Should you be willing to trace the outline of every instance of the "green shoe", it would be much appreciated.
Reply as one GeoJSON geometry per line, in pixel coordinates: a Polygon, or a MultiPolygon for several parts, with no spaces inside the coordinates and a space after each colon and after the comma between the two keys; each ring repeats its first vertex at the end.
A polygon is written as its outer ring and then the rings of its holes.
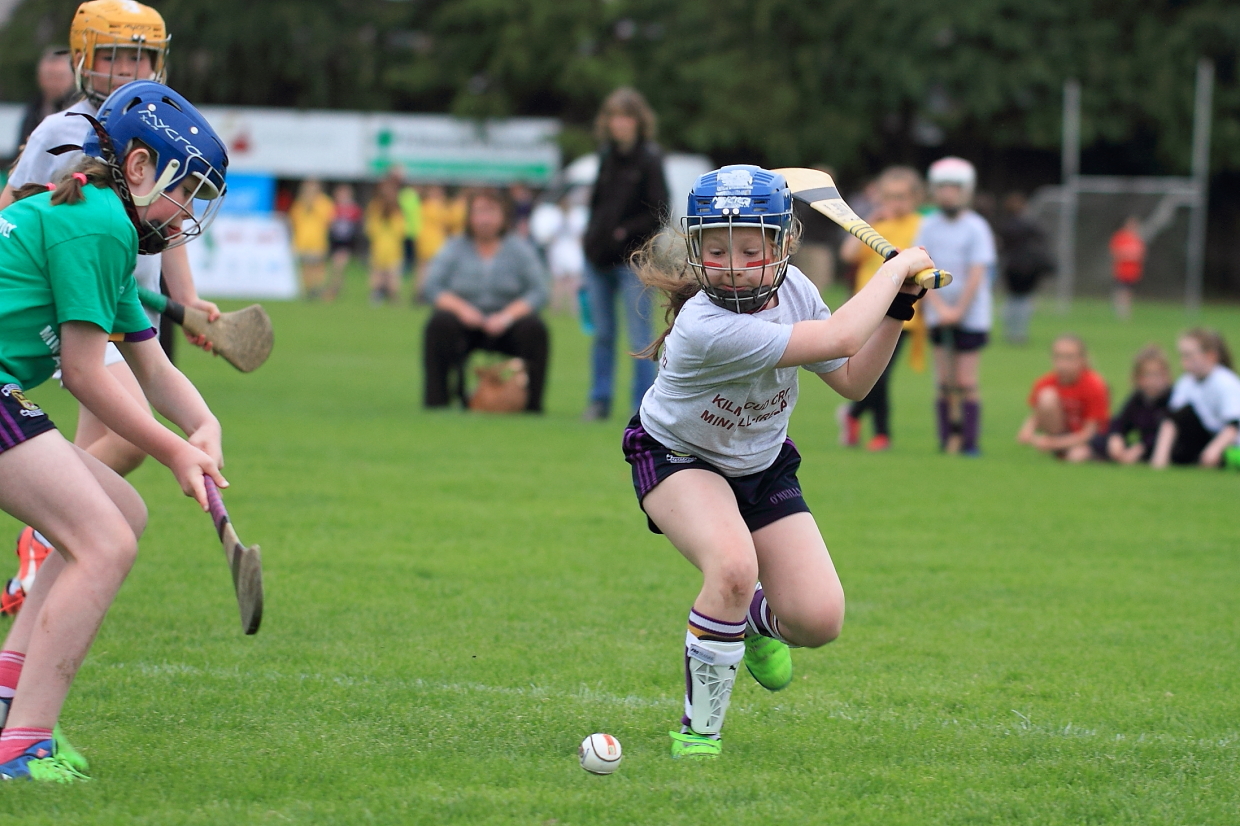
{"type": "Polygon", "coordinates": [[[64,735],[58,722],[53,731],[53,739],[55,743],[55,756],[76,772],[84,776],[89,772],[89,762],[81,753],[72,746],[64,735]]]}
{"type": "Polygon", "coordinates": [[[30,780],[42,782],[67,783],[90,780],[88,776],[76,770],[62,759],[54,754],[55,746],[52,740],[45,740],[34,744],[16,758],[0,766],[0,781],[13,780],[30,780]]]}
{"type": "Polygon", "coordinates": [[[711,758],[718,757],[722,750],[722,743],[720,739],[693,733],[683,733],[672,730],[669,734],[672,740],[671,753],[672,758],[711,758]]]}
{"type": "Polygon", "coordinates": [[[792,660],[789,648],[786,644],[772,638],[756,634],[751,634],[745,638],[745,648],[744,663],[751,674],[758,683],[770,691],[778,691],[788,686],[792,680],[792,660]]]}

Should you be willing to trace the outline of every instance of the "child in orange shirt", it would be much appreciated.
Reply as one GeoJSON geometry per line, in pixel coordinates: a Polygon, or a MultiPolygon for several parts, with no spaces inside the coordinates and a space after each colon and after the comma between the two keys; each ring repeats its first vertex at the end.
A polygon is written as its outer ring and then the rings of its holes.
{"type": "Polygon", "coordinates": [[[1107,385],[1102,377],[1090,369],[1084,342],[1076,335],[1060,335],[1052,344],[1053,370],[1035,382],[1029,398],[1031,412],[1018,432],[1017,441],[1073,463],[1089,460],[1092,453],[1090,442],[1097,434],[1106,432],[1109,424],[1109,402],[1107,385]]]}

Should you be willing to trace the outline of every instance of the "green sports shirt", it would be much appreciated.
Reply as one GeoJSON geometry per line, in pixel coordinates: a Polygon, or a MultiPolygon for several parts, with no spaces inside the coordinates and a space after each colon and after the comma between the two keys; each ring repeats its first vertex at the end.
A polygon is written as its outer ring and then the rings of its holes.
{"type": "Polygon", "coordinates": [[[50,205],[51,193],[31,196],[0,211],[0,385],[14,383],[29,390],[52,376],[60,362],[60,325],[72,321],[89,322],[109,333],[112,340],[140,340],[150,337],[151,325],[139,302],[133,273],[137,256],[137,234],[118,196],[111,189],[83,186],[84,199],[76,204],[50,205]]]}

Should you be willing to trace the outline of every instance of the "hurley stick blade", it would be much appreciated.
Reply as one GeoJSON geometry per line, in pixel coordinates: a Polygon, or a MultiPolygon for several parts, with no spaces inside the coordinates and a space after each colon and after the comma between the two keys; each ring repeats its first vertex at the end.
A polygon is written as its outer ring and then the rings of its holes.
{"type": "MultiPolygon", "coordinates": [[[[853,211],[843,199],[829,174],[819,170],[804,168],[782,168],[771,171],[784,175],[794,197],[830,219],[863,242],[887,261],[898,254],[898,250],[853,211]]],[[[946,286],[952,282],[952,274],[936,269],[928,269],[916,274],[912,280],[925,289],[935,289],[946,286]]]]}
{"type": "Polygon", "coordinates": [[[213,322],[208,322],[206,313],[193,308],[184,307],[184,321],[181,325],[192,334],[205,336],[212,345],[212,349],[241,372],[251,372],[263,364],[271,353],[274,342],[273,328],[270,318],[261,305],[255,304],[240,310],[223,313],[213,322]]]}
{"type": "Polygon", "coordinates": [[[255,304],[237,311],[222,313],[214,322],[208,322],[206,312],[182,305],[161,294],[139,287],[139,298],[145,306],[179,324],[192,335],[205,337],[211,344],[214,351],[242,372],[251,372],[263,364],[273,349],[274,337],[271,319],[261,305],[255,304]]]}
{"type": "Polygon", "coordinates": [[[245,634],[250,635],[256,634],[261,623],[263,608],[263,591],[260,546],[244,546],[238,537],[225,508],[216,484],[209,476],[204,476],[209,508],[231,572],[242,625],[245,634]]]}

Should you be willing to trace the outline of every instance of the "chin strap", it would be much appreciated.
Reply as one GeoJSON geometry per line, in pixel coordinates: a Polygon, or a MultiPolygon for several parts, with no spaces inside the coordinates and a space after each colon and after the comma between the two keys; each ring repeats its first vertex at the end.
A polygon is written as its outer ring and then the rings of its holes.
{"type": "MultiPolygon", "coordinates": [[[[92,115],[79,112],[71,112],[67,114],[83,117],[90,123],[100,143],[101,158],[108,167],[112,176],[114,187],[138,235],[138,249],[140,254],[149,255],[158,254],[168,247],[167,241],[157,227],[139,217],[133,194],[125,177],[121,160],[115,150],[113,141],[101,123],[92,115]]],[[[67,151],[68,147],[57,147],[56,150],[67,151]]]]}

